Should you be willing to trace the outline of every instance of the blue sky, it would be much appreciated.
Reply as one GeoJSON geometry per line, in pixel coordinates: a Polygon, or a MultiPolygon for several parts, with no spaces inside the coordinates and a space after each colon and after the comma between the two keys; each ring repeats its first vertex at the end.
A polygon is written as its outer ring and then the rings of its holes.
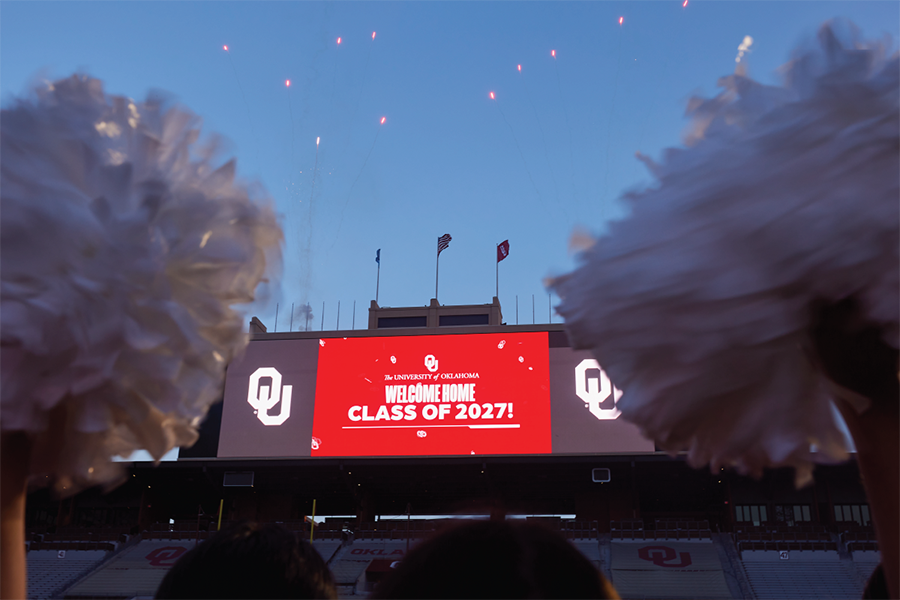
{"type": "Polygon", "coordinates": [[[424,306],[434,295],[436,237],[449,232],[454,240],[441,256],[439,301],[444,304],[489,303],[495,291],[495,244],[510,239],[510,256],[500,264],[500,297],[506,323],[516,323],[516,295],[521,323],[530,323],[533,294],[537,322],[548,321],[548,297],[541,280],[573,267],[566,243],[576,224],[599,233],[608,219],[624,215],[617,200],[624,191],[652,183],[634,151],[658,157],[663,148],[680,144],[685,103],[692,94],[713,95],[717,78],[733,72],[739,43],[749,34],[754,42],[744,60],[752,77],[772,84],[794,48],[829,18],[848,17],[870,38],[900,34],[900,4],[893,2],[706,2],[656,2],[3,2],[0,6],[0,92],[5,103],[37,77],[56,79],[80,70],[105,81],[107,92],[142,98],[151,87],[166,90],[204,119],[205,131],[225,135],[241,176],[260,181],[274,200],[287,234],[281,290],[249,311],[274,329],[276,302],[280,304],[278,331],[287,330],[291,304],[311,303],[317,330],[325,301],[325,329],[335,329],[339,300],[341,328],[350,328],[354,300],[356,328],[365,327],[367,306],[376,293],[375,250],[381,248],[381,306],[424,306]]]}

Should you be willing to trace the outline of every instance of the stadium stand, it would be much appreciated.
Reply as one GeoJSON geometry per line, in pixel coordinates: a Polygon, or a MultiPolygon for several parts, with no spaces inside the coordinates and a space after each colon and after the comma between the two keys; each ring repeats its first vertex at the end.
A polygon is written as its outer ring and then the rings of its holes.
{"type": "Polygon", "coordinates": [[[27,554],[27,568],[28,572],[27,593],[29,599],[53,598],[66,587],[95,567],[107,556],[108,552],[101,550],[30,550],[27,554]]]}
{"type": "Polygon", "coordinates": [[[837,552],[781,551],[746,551],[742,553],[742,560],[755,596],[758,600],[791,598],[802,599],[841,599],[861,597],[863,588],[852,562],[841,559],[837,552]]]}
{"type": "MultiPolygon", "coordinates": [[[[312,530],[314,544],[336,575],[341,596],[359,598],[405,549],[446,526],[446,521],[425,515],[482,514],[546,515],[532,518],[558,531],[606,574],[627,598],[728,597],[856,597],[880,558],[856,461],[816,467],[815,485],[797,491],[791,469],[769,469],[757,480],[726,470],[693,470],[684,456],[669,456],[642,442],[635,431],[606,439],[596,450],[577,430],[555,432],[551,454],[418,455],[386,456],[378,444],[357,457],[309,456],[305,448],[263,444],[272,428],[261,427],[246,402],[250,362],[244,371],[230,367],[226,388],[239,391],[211,409],[195,446],[181,449],[178,460],[154,464],[138,461],[128,467],[128,478],[116,490],[87,490],[63,500],[39,489],[29,494],[26,520],[30,563],[65,549],[69,561],[77,553],[99,552],[105,557],[59,591],[47,591],[65,578],[43,584],[35,594],[62,597],[152,597],[159,582],[180,553],[222,528],[243,520],[278,524],[309,539],[311,514],[326,519],[312,530]],[[236,443],[250,430],[256,430],[250,444],[236,443]],[[807,577],[819,577],[816,586],[805,583],[807,577]]],[[[252,344],[304,359],[308,341],[330,338],[393,338],[417,347],[424,341],[459,339],[458,335],[546,333],[553,410],[578,406],[572,377],[587,355],[571,349],[563,324],[441,327],[439,318],[436,327],[328,333],[310,331],[269,334],[256,325],[252,344]]],[[[450,315],[474,314],[489,305],[436,306],[450,315]]],[[[298,372],[289,385],[316,385],[318,381],[298,372]]],[[[50,559],[31,570],[34,578],[57,563],[50,559]]],[[[323,379],[346,376],[323,371],[323,379]]],[[[499,306],[492,303],[491,314],[500,317],[499,306]]],[[[290,423],[307,418],[296,412],[290,423]]]]}
{"type": "MultiPolygon", "coordinates": [[[[314,540],[342,540],[342,523],[330,522],[323,523],[317,523],[314,528],[314,540]]],[[[308,539],[310,532],[310,526],[308,520],[278,520],[274,522],[290,531],[296,532],[308,539]]],[[[212,524],[213,529],[216,524],[212,524]]]]}
{"type": "MultiPolygon", "coordinates": [[[[341,599],[363,596],[372,590],[375,583],[385,567],[395,560],[401,560],[406,555],[406,520],[363,523],[352,542],[337,544],[338,548],[329,561],[329,565],[335,577],[341,599]]],[[[541,522],[553,529],[558,529],[587,558],[606,576],[610,577],[609,566],[598,538],[596,522],[567,521],[559,519],[529,518],[529,520],[541,522]]],[[[410,549],[423,538],[449,524],[452,520],[437,520],[410,521],[410,549]]]]}
{"type": "Polygon", "coordinates": [[[427,536],[444,523],[439,520],[410,520],[407,524],[407,520],[383,520],[378,522],[363,522],[356,532],[357,539],[380,540],[394,540],[419,539],[427,536]]]}
{"type": "Polygon", "coordinates": [[[335,555],[338,550],[342,545],[341,541],[329,540],[313,540],[313,546],[317,551],[326,563],[329,563],[335,555]]]}
{"type": "Polygon", "coordinates": [[[153,596],[163,577],[177,559],[194,545],[193,541],[183,542],[156,539],[142,541],[118,554],[69,588],[64,594],[64,598],[132,598],[136,596],[153,596]]]}
{"type": "Polygon", "coordinates": [[[735,540],[740,551],[818,551],[837,552],[838,544],[833,536],[824,525],[808,524],[789,526],[778,523],[757,525],[736,525],[734,529],[735,540]]]}
{"type": "Polygon", "coordinates": [[[180,522],[176,521],[173,525],[163,524],[155,524],[141,534],[145,540],[191,541],[202,540],[209,538],[208,524],[204,526],[203,529],[198,529],[197,522],[180,522]]]}
{"type": "Polygon", "coordinates": [[[704,540],[708,541],[712,539],[712,533],[708,521],[676,520],[667,520],[659,519],[655,521],[653,529],[645,528],[643,520],[633,519],[610,522],[610,529],[613,540],[629,540],[633,541],[646,540],[668,540],[679,541],[704,540]]]}
{"type": "Polygon", "coordinates": [[[611,577],[609,566],[604,558],[604,554],[608,556],[608,552],[603,552],[600,541],[579,539],[570,541],[576,549],[590,561],[607,578],[611,577]]]}
{"type": "Polygon", "coordinates": [[[839,534],[840,541],[844,543],[849,553],[860,552],[878,552],[879,550],[873,528],[870,526],[866,527],[856,526],[856,523],[851,522],[849,523],[842,523],[841,530],[839,534]]]}
{"type": "MultiPolygon", "coordinates": [[[[356,540],[351,543],[345,543],[333,556],[329,564],[341,597],[346,597],[356,595],[364,595],[371,590],[364,577],[366,570],[374,560],[401,560],[406,553],[407,541],[375,540],[356,540]]],[[[416,542],[410,541],[410,548],[416,542]]]]}
{"type": "Polygon", "coordinates": [[[718,554],[711,540],[687,542],[678,541],[674,542],[622,542],[614,539],[611,543],[611,568],[613,584],[622,598],[732,598],[718,554]]]}
{"type": "Polygon", "coordinates": [[[599,529],[597,520],[589,521],[566,520],[560,522],[560,531],[568,540],[591,539],[596,540],[599,536],[599,529]]]}
{"type": "Polygon", "coordinates": [[[96,551],[107,552],[115,550],[119,544],[125,541],[128,537],[123,529],[109,528],[92,529],[83,527],[61,527],[52,532],[48,532],[45,528],[41,529],[33,528],[29,534],[29,550],[38,551],[96,551]]]}
{"type": "Polygon", "coordinates": [[[855,551],[852,555],[852,560],[855,572],[858,577],[858,580],[864,587],[875,569],[881,561],[881,556],[880,552],[864,551],[855,551]]]}

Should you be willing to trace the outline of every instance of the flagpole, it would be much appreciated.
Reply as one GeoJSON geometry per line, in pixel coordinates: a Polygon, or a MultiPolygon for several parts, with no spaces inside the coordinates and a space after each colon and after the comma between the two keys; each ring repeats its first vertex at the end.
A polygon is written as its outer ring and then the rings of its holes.
{"type": "Polygon", "coordinates": [[[499,298],[499,243],[495,249],[496,271],[496,292],[495,296],[499,298]]]}
{"type": "Polygon", "coordinates": [[[376,291],[376,305],[378,302],[379,293],[380,277],[380,262],[379,260],[377,270],[376,291]]]}
{"type": "Polygon", "coordinates": [[[435,298],[437,301],[438,295],[438,284],[439,262],[439,257],[440,251],[438,250],[436,262],[436,285],[435,298]]]}

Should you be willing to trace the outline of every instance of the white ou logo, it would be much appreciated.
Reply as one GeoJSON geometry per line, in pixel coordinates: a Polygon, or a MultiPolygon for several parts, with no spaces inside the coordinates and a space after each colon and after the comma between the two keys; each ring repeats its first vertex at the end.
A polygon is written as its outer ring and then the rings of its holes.
{"type": "Polygon", "coordinates": [[[418,430],[417,432],[417,436],[421,438],[423,438],[427,436],[427,432],[423,430],[418,430]]]}
{"type": "Polygon", "coordinates": [[[621,413],[614,404],[612,408],[601,408],[602,403],[608,399],[612,392],[614,403],[618,402],[622,395],[622,391],[614,387],[606,373],[602,370],[598,362],[593,359],[585,359],[575,368],[575,387],[577,396],[586,403],[590,413],[599,420],[615,420],[621,413]],[[587,370],[596,370],[598,373],[596,377],[587,377],[587,370]]]}
{"type": "Polygon", "coordinates": [[[260,367],[250,376],[248,396],[248,402],[257,412],[258,419],[266,426],[278,426],[284,423],[290,415],[290,411],[292,391],[292,386],[288,385],[282,386],[282,377],[278,370],[272,367],[260,367]],[[268,411],[281,401],[280,412],[276,415],[270,415],[268,411]],[[260,385],[260,380],[265,377],[272,379],[271,391],[268,385],[260,385]]]}
{"type": "Polygon", "coordinates": [[[430,354],[425,357],[424,362],[425,367],[431,372],[435,372],[438,368],[438,360],[432,355],[430,354]]]}

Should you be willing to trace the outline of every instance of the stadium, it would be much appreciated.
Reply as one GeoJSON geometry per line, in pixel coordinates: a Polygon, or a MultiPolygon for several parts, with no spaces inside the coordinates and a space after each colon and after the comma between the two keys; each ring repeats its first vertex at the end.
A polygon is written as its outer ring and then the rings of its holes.
{"type": "Polygon", "coordinates": [[[681,458],[661,453],[633,426],[616,417],[620,393],[589,353],[571,349],[562,324],[505,325],[497,298],[485,305],[383,308],[371,302],[368,330],[270,333],[256,317],[250,324],[251,341],[245,354],[228,367],[223,402],[213,406],[196,445],[172,453],[158,466],[131,456],[126,481],[107,494],[95,488],[61,500],[40,489],[28,496],[28,598],[149,598],[177,557],[224,525],[241,520],[279,523],[310,538],[333,572],[342,598],[363,597],[408,549],[453,518],[530,519],[560,532],[610,579],[622,598],[857,598],[880,557],[856,463],[818,466],[813,485],[796,490],[790,470],[772,470],[759,481],[732,473],[690,469],[681,458]]]}

